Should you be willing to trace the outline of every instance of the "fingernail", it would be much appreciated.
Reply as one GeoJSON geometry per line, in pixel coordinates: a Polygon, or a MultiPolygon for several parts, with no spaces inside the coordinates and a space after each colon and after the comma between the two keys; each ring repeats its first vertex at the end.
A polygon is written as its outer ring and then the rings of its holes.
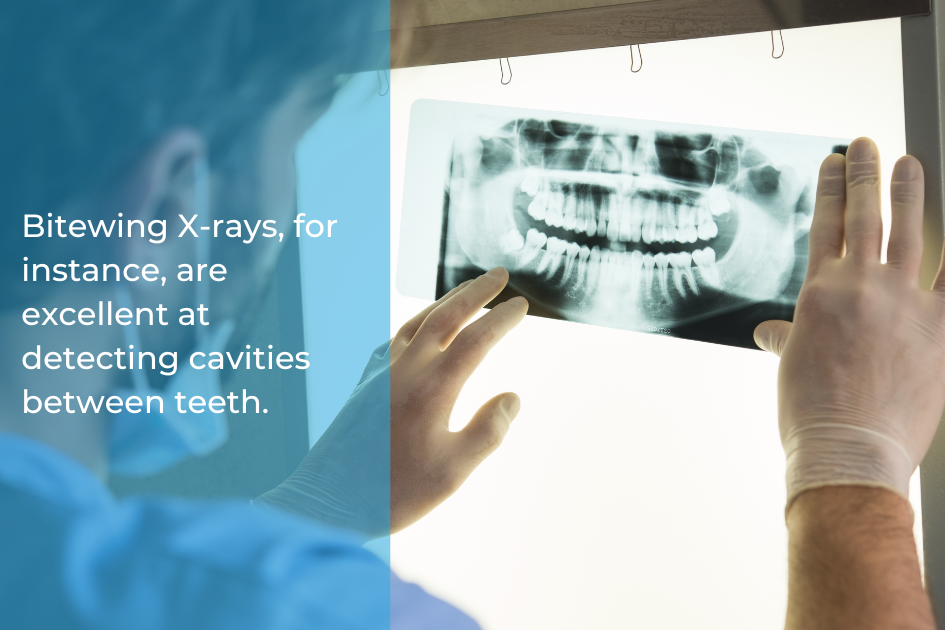
{"type": "Polygon", "coordinates": [[[516,418],[521,408],[521,399],[516,395],[512,394],[512,395],[504,397],[500,403],[500,408],[506,416],[510,423],[516,418]]]}
{"type": "Polygon", "coordinates": [[[845,175],[846,165],[846,160],[844,156],[835,154],[834,154],[825,159],[822,165],[822,172],[824,176],[831,177],[842,177],[845,175]]]}
{"type": "Polygon", "coordinates": [[[490,270],[486,275],[495,278],[502,278],[507,274],[506,270],[502,267],[497,267],[490,270]]]}
{"type": "Polygon", "coordinates": [[[847,160],[855,162],[865,162],[875,159],[873,144],[869,139],[864,138],[860,138],[855,140],[850,146],[847,153],[847,160]]]}
{"type": "Polygon", "coordinates": [[[918,161],[911,157],[907,156],[900,159],[897,163],[894,169],[893,180],[905,182],[915,180],[918,176],[920,172],[918,161]]]}

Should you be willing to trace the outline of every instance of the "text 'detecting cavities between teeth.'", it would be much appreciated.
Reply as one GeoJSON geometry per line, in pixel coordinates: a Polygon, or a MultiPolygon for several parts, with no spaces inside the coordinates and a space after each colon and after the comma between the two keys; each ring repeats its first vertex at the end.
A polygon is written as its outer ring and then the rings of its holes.
{"type": "Polygon", "coordinates": [[[442,293],[487,269],[501,265],[510,271],[510,291],[529,298],[533,314],[604,326],[659,333],[729,345],[751,346],[751,329],[766,318],[790,318],[807,265],[807,243],[819,165],[829,153],[846,151],[846,140],[531,111],[433,101],[426,106],[454,107],[446,182],[437,292],[442,293]]]}

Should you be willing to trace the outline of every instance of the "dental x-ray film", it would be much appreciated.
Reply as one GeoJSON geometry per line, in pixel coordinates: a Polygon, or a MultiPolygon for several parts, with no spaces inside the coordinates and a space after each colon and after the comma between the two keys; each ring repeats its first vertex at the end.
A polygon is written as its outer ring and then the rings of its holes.
{"type": "Polygon", "coordinates": [[[400,277],[409,288],[411,269],[436,266],[435,297],[493,267],[503,265],[510,273],[509,287],[499,300],[520,294],[529,300],[532,315],[750,348],[754,326],[767,319],[791,319],[807,265],[808,239],[819,167],[827,154],[846,151],[847,140],[539,111],[436,101],[418,101],[412,110],[405,191],[400,277]],[[431,250],[436,241],[436,260],[421,253],[431,250]]]}

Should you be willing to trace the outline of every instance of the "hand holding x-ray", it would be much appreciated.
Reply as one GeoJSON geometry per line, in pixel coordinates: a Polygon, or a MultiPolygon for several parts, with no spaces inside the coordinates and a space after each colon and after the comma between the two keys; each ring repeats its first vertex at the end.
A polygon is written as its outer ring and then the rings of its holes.
{"type": "Polygon", "coordinates": [[[510,277],[505,269],[495,268],[486,274],[456,288],[405,324],[391,341],[391,531],[396,532],[417,521],[458,489],[473,470],[498,447],[520,409],[520,400],[514,393],[503,393],[486,402],[460,432],[449,432],[449,419],[460,390],[494,345],[524,319],[529,304],[524,298],[516,297],[496,306],[478,320],[464,328],[465,323],[501,292],[510,277]]]}
{"type": "Polygon", "coordinates": [[[501,292],[508,282],[508,271],[498,267],[476,279],[461,284],[406,323],[389,343],[375,350],[358,385],[337,417],[291,476],[279,486],[257,499],[258,504],[273,506],[375,538],[402,530],[429,512],[458,489],[473,470],[498,447],[520,408],[520,400],[514,393],[503,393],[486,402],[460,432],[449,431],[449,419],[462,387],[494,345],[523,319],[529,305],[523,297],[514,298],[497,306],[469,326],[464,325],[501,292]]]}
{"type": "Polygon", "coordinates": [[[883,233],[880,206],[881,177],[878,150],[870,139],[860,138],[850,146],[847,156],[830,155],[822,165],[810,238],[809,270],[798,299],[794,323],[769,321],[759,325],[754,336],[761,347],[782,357],[779,374],[779,417],[781,437],[787,456],[788,505],[805,490],[832,485],[874,485],[888,488],[907,498],[910,478],[927,452],[945,407],[945,272],[941,267],[930,292],[918,286],[923,247],[922,232],[924,179],[921,165],[912,157],[901,158],[893,171],[891,187],[892,222],[885,265],[880,260],[883,233]]]}

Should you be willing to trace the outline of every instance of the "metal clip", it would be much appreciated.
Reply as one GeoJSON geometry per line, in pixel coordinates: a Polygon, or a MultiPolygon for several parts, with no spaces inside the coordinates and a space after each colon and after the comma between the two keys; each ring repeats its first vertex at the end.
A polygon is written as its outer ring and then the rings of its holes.
{"type": "Polygon", "coordinates": [[[631,56],[631,67],[630,69],[632,73],[637,73],[642,70],[643,64],[642,51],[639,44],[636,45],[637,50],[637,54],[639,57],[639,67],[635,70],[633,69],[635,63],[634,59],[634,55],[633,44],[630,48],[631,56]]]}
{"type": "Polygon", "coordinates": [[[775,59],[779,59],[784,56],[785,49],[782,30],[777,30],[781,40],[781,52],[779,55],[775,55],[775,42],[774,35],[775,31],[771,31],[772,50],[771,57],[775,59]]]}
{"type": "Polygon", "coordinates": [[[500,65],[500,70],[501,74],[500,81],[502,85],[507,85],[511,82],[512,78],[512,72],[509,60],[509,58],[504,58],[508,67],[509,75],[508,80],[505,80],[505,69],[502,64],[502,58],[499,59],[500,65]]]}
{"type": "Polygon", "coordinates": [[[377,70],[377,76],[379,88],[378,89],[378,95],[382,96],[386,96],[390,91],[390,78],[387,70],[386,69],[383,71],[386,82],[386,89],[384,88],[384,84],[381,78],[381,70],[377,70]]]}

